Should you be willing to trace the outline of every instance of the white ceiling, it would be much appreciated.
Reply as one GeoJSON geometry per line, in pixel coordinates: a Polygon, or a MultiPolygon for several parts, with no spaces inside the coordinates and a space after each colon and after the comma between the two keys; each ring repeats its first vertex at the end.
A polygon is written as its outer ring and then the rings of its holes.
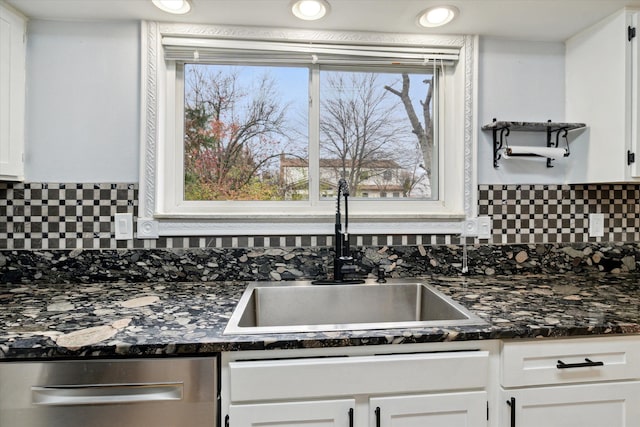
{"type": "Polygon", "coordinates": [[[149,0],[4,0],[31,18],[59,20],[149,20],[236,25],[252,25],[278,27],[338,30],[423,33],[478,34],[485,36],[541,41],[563,41],[572,35],[626,6],[640,7],[640,0],[403,0],[328,0],[331,6],[331,13],[322,20],[314,22],[304,22],[294,18],[290,11],[290,0],[192,0],[192,12],[183,16],[173,16],[157,10],[149,0]],[[422,29],[415,24],[418,13],[431,5],[450,4],[458,7],[461,13],[456,20],[442,29],[422,29]]]}

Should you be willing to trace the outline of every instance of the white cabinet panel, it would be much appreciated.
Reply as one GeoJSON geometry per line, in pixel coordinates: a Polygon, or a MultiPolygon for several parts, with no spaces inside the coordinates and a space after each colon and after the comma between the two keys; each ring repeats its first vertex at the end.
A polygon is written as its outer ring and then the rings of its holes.
{"type": "Polygon", "coordinates": [[[446,390],[480,389],[486,385],[488,373],[489,353],[485,351],[466,351],[464,352],[446,352],[327,358],[309,358],[262,361],[241,361],[229,363],[231,390],[230,398],[232,402],[254,401],[264,399],[309,399],[327,396],[349,396],[361,394],[392,394],[446,390]]]}
{"type": "MultiPolygon", "coordinates": [[[[401,427],[422,426],[449,427],[488,427],[487,414],[488,402],[497,400],[497,388],[488,393],[488,384],[494,382],[497,360],[488,349],[478,349],[474,346],[447,346],[447,351],[436,351],[445,345],[421,346],[435,350],[431,352],[418,352],[414,346],[362,349],[345,348],[337,352],[327,349],[291,351],[292,357],[283,357],[287,351],[276,353],[268,359],[261,360],[253,353],[244,355],[234,354],[235,360],[222,360],[222,420],[228,415],[229,426],[309,427],[324,426],[364,427],[387,426],[401,427]],[[376,421],[376,410],[379,406],[379,416],[376,421]],[[397,352],[406,349],[407,353],[397,352]]],[[[496,427],[498,418],[497,413],[490,425],[496,427]]],[[[497,341],[491,348],[497,351],[497,341]]]]}
{"type": "Polygon", "coordinates": [[[307,427],[349,427],[353,422],[353,412],[356,402],[352,399],[342,399],[340,400],[332,400],[309,402],[285,402],[258,404],[230,405],[229,412],[229,426],[234,427],[253,427],[258,426],[281,427],[295,427],[303,425],[307,427]]]}
{"type": "Polygon", "coordinates": [[[415,396],[404,396],[377,398],[370,399],[370,407],[371,415],[375,421],[373,425],[380,427],[422,427],[427,426],[450,427],[487,427],[487,392],[468,392],[466,393],[450,393],[415,396]]]}
{"type": "Polygon", "coordinates": [[[24,180],[24,127],[25,105],[25,59],[26,55],[25,40],[25,32],[26,26],[24,18],[4,5],[0,3],[0,179],[9,180],[24,180]]]}
{"type": "MultiPolygon", "coordinates": [[[[627,30],[631,32],[635,30],[635,35],[629,42],[631,45],[631,72],[632,78],[631,109],[630,113],[631,127],[631,141],[627,150],[635,156],[634,162],[630,165],[632,177],[640,179],[640,83],[640,12],[629,13],[627,30]]],[[[632,36],[632,32],[628,37],[632,36]]]]}
{"type": "Polygon", "coordinates": [[[609,383],[569,386],[547,387],[502,391],[504,408],[501,412],[501,426],[538,427],[638,427],[640,418],[640,382],[627,382],[623,383],[609,383]],[[511,402],[513,397],[513,408],[505,402],[511,402]],[[515,423],[511,418],[515,416],[515,423]]]}
{"type": "Polygon", "coordinates": [[[615,182],[628,181],[640,178],[640,141],[638,130],[639,119],[638,102],[638,55],[640,51],[638,37],[628,40],[628,28],[634,26],[638,13],[630,10],[623,10],[569,39],[566,44],[566,121],[587,123],[588,129],[575,138],[571,146],[571,160],[567,181],[576,183],[593,182],[615,182]],[[636,161],[630,166],[627,162],[627,152],[635,153],[636,161]]]}
{"type": "Polygon", "coordinates": [[[549,340],[508,341],[503,343],[501,359],[501,394],[500,427],[640,427],[640,337],[636,336],[610,337],[549,340]]]}

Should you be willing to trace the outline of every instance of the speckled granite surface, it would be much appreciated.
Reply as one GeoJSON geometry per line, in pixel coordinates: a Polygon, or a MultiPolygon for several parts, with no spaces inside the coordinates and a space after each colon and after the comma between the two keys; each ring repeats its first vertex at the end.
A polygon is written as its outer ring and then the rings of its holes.
{"type": "Polygon", "coordinates": [[[74,358],[97,357],[131,357],[153,355],[190,355],[235,350],[371,345],[485,339],[579,336],[610,334],[640,334],[640,274],[605,275],[564,275],[433,277],[426,280],[487,321],[487,325],[458,327],[450,329],[377,330],[303,334],[236,336],[222,335],[227,321],[246,286],[244,282],[186,283],[129,283],[33,285],[0,285],[0,359],[74,358]]]}
{"type": "MultiPolygon", "coordinates": [[[[88,250],[0,251],[0,283],[27,284],[126,282],[135,283],[180,282],[311,280],[325,278],[332,269],[334,253],[331,247],[250,248],[216,248],[157,250],[88,250]]],[[[502,275],[571,273],[584,274],[601,272],[622,273],[640,271],[640,243],[592,243],[570,245],[548,244],[514,245],[467,245],[469,273],[473,275],[502,275]]],[[[461,274],[464,255],[464,245],[410,245],[406,246],[382,246],[353,248],[352,254],[361,273],[373,278],[379,267],[383,267],[389,276],[396,278],[436,275],[450,276],[461,274]]]]}

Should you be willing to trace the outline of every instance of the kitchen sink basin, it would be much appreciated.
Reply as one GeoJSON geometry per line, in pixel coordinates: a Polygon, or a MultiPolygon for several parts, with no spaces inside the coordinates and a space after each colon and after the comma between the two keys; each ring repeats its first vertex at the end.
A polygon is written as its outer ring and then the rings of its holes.
{"type": "Polygon", "coordinates": [[[414,282],[367,283],[359,285],[313,285],[309,282],[275,283],[252,283],[245,291],[232,315],[224,334],[294,333],[299,332],[400,328],[441,327],[485,324],[483,320],[426,283],[414,282]]]}

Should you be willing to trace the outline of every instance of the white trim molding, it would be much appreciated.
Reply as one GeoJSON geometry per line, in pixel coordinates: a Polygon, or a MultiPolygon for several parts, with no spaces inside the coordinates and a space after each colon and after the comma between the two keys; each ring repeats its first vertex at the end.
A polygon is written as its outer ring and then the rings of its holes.
{"type": "Polygon", "coordinates": [[[154,22],[143,22],[141,29],[141,91],[141,140],[139,206],[139,217],[146,219],[153,219],[156,205],[156,175],[158,151],[158,130],[159,126],[158,111],[159,107],[158,92],[158,52],[160,48],[158,25],[154,22]]]}
{"type": "Polygon", "coordinates": [[[165,236],[249,235],[333,234],[332,215],[321,218],[303,214],[280,218],[269,216],[262,218],[241,218],[237,216],[207,216],[200,213],[190,216],[182,213],[174,215],[164,208],[166,192],[170,190],[171,184],[162,179],[166,162],[165,139],[173,133],[171,127],[166,125],[170,113],[167,107],[172,95],[166,93],[168,73],[162,43],[162,37],[199,37],[242,40],[286,40],[333,43],[353,43],[390,46],[417,45],[459,49],[459,60],[451,79],[455,99],[446,105],[446,112],[454,115],[445,124],[447,131],[454,143],[443,152],[441,166],[460,174],[452,183],[445,182],[445,195],[454,195],[438,208],[434,209],[433,214],[427,213],[419,218],[357,218],[357,209],[353,209],[351,232],[361,234],[464,234],[466,219],[477,217],[476,155],[477,129],[476,113],[478,36],[465,35],[443,36],[439,35],[397,34],[363,32],[280,29],[264,27],[241,27],[162,23],[143,21],[141,27],[141,147],[138,230],[137,237],[150,239],[165,236]]]}

